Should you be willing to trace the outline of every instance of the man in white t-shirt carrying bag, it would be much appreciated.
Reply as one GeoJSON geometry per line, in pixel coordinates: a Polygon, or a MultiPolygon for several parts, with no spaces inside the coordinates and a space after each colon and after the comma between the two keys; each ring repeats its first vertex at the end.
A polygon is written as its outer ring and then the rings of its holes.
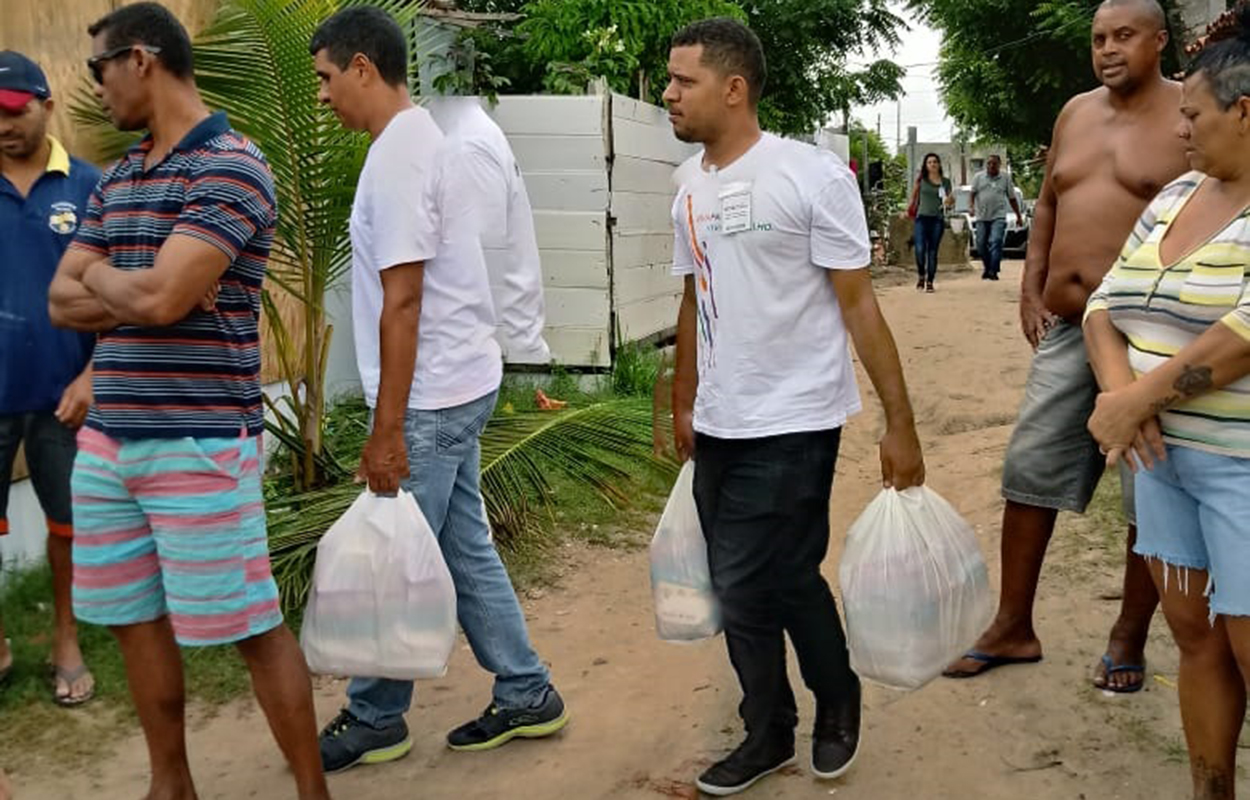
{"type": "Polygon", "coordinates": [[[472,204],[479,218],[480,238],[486,262],[497,325],[496,337],[509,364],[550,364],[550,350],[543,336],[545,317],[542,271],[530,200],[514,154],[503,131],[485,110],[477,97],[438,97],[428,99],[425,106],[446,137],[455,141],[463,154],[460,164],[474,194],[472,204]]]}
{"type": "MultiPolygon", "coordinates": [[[[521,607],[490,537],[480,492],[480,436],[494,409],[503,369],[488,278],[479,241],[473,194],[460,167],[464,156],[424,110],[413,105],[407,90],[407,49],[403,32],[392,17],[373,7],[352,7],[335,14],[320,26],[310,45],[320,83],[320,99],[331,106],[346,128],[368,131],[372,143],[358,182],[351,218],[353,323],[358,363],[367,403],[373,412],[372,433],[363,450],[359,476],[377,493],[412,492],[437,537],[457,590],[459,622],[479,663],[496,676],[492,702],[482,715],[447,734],[448,745],[454,750],[486,750],[518,737],[536,738],[557,732],[567,721],[564,706],[529,639],[521,607]]],[[[355,676],[348,688],[349,705],[320,734],[321,756],[327,772],[398,759],[413,746],[404,718],[413,696],[412,682],[355,676]]]]}
{"type": "Polygon", "coordinates": [[[674,272],[686,279],[679,316],[673,402],[678,453],[695,461],[695,496],[708,548],[713,587],[722,605],[726,645],[744,694],[739,710],[748,736],[738,748],[699,776],[698,787],[710,795],[733,795],[794,760],[797,710],[786,672],[785,633],[794,644],[804,681],[817,698],[811,768],[819,778],[833,779],[847,772],[859,744],[861,688],[852,669],[835,601],[820,571],[829,540],[829,502],[842,425],[861,408],[848,345],[852,340],[884,406],[887,428],[879,447],[884,485],[902,489],[924,482],[924,463],[895,343],[876,302],[868,271],[870,248],[863,207],[853,175],[834,155],[760,131],[756,109],[765,80],[764,57],[756,35],[735,20],[713,19],[694,23],[673,36],[665,98],[677,138],[705,146],[677,172],[674,272]]]}

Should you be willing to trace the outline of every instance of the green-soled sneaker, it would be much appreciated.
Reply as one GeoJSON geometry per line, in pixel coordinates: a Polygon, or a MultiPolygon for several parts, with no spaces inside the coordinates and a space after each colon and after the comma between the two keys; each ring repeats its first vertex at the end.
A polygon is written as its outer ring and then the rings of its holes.
{"type": "Polygon", "coordinates": [[[480,717],[453,730],[447,737],[449,748],[459,751],[480,751],[495,748],[515,738],[540,738],[552,735],[562,729],[569,721],[562,699],[553,686],[548,688],[542,700],[537,706],[519,709],[502,709],[492,703],[480,717]]]}
{"type": "Polygon", "coordinates": [[[361,721],[345,709],[324,728],[319,737],[320,752],[324,771],[328,773],[340,772],[357,765],[378,764],[400,759],[411,751],[413,744],[406,724],[402,720],[395,724],[384,728],[375,728],[361,721]]]}

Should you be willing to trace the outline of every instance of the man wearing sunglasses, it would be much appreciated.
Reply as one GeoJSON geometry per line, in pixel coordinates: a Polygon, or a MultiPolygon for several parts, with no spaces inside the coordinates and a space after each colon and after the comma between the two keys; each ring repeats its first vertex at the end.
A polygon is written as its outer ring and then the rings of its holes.
{"type": "MultiPolygon", "coordinates": [[[[48,291],[58,262],[72,239],[100,173],[94,166],[68,155],[61,143],[47,134],[54,105],[45,75],[37,64],[18,52],[4,51],[0,53],[0,232],[0,410],[0,537],[10,531],[6,514],[10,480],[18,447],[24,443],[31,482],[47,520],[47,555],[53,578],[55,625],[50,659],[54,702],[65,707],[81,705],[92,698],[95,683],[80,651],[71,602],[72,565],[70,476],[75,454],[75,431],[82,425],[91,401],[90,364],[94,335],[54,329],[48,316],[48,291]]],[[[0,683],[6,678],[14,661],[0,624],[0,683]]]]}
{"type": "Polygon", "coordinates": [[[185,744],[183,676],[178,646],[235,645],[249,667],[257,699],[292,770],[301,800],[328,798],[317,745],[309,675],[297,642],[283,623],[269,563],[260,473],[263,414],[260,391],[259,308],[261,290],[277,218],[274,182],[262,152],[205,107],[194,82],[191,41],[172,13],[153,2],[120,7],[91,26],[96,94],[119,130],[147,130],[147,135],[104,173],[54,281],[50,301],[54,323],[99,334],[94,357],[94,396],[73,472],[75,612],[80,620],[111,627],[123,652],[133,699],[147,739],[151,769],[151,797],[195,797],[185,744]]]}

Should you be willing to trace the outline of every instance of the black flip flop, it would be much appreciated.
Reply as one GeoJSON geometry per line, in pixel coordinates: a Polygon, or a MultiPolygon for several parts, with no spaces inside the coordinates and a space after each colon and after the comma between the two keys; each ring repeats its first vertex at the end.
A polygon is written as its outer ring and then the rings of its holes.
{"type": "Polygon", "coordinates": [[[944,677],[955,679],[964,679],[977,677],[999,667],[1011,665],[1039,663],[1042,659],[1041,655],[1036,656],[1022,657],[993,655],[974,650],[970,650],[962,657],[977,662],[984,666],[974,672],[968,672],[952,670],[947,670],[942,673],[944,677]]]}

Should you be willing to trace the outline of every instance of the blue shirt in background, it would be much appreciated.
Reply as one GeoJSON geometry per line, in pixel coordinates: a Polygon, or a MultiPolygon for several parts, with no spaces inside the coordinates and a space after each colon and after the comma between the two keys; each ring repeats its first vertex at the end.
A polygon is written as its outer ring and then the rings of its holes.
{"type": "Polygon", "coordinates": [[[90,362],[95,336],[53,327],[48,314],[48,290],[62,255],[74,237],[101,172],[91,164],[69,156],[59,141],[49,138],[52,149],[46,170],[24,198],[10,181],[0,175],[0,414],[55,411],[66,388],[90,362]]]}

